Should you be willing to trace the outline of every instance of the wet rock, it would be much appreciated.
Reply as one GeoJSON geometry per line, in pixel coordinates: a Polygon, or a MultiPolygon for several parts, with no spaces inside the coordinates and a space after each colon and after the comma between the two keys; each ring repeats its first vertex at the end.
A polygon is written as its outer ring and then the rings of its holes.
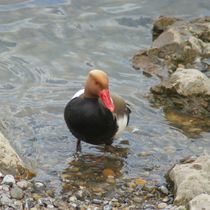
{"type": "Polygon", "coordinates": [[[153,40],[154,40],[163,32],[171,25],[180,20],[180,19],[173,17],[161,16],[154,22],[153,29],[153,40]]]}
{"type": "Polygon", "coordinates": [[[44,191],[46,187],[44,183],[40,182],[36,181],[38,182],[34,182],[34,186],[33,184],[34,189],[36,192],[40,192],[44,191]]]}
{"type": "Polygon", "coordinates": [[[115,175],[114,171],[112,169],[108,168],[104,169],[102,172],[103,176],[107,177],[111,176],[114,177],[115,175]]]}
{"type": "Polygon", "coordinates": [[[25,166],[23,162],[15,151],[11,146],[8,140],[4,137],[2,133],[0,133],[0,164],[1,172],[5,174],[21,175],[28,174],[29,172],[29,171],[25,166]]]}
{"type": "Polygon", "coordinates": [[[175,192],[175,198],[174,203],[176,204],[183,205],[187,204],[190,200],[199,195],[203,193],[207,193],[210,194],[210,181],[209,183],[210,177],[210,156],[206,155],[205,155],[198,157],[193,163],[180,164],[176,164],[169,172],[169,177],[174,184],[175,192]]]}
{"type": "Polygon", "coordinates": [[[153,32],[153,43],[151,48],[143,51],[138,52],[133,58],[132,62],[135,69],[142,69],[145,74],[152,75],[158,75],[161,79],[166,78],[173,72],[181,65],[186,68],[197,68],[202,71],[204,70],[208,70],[208,65],[204,64],[203,60],[210,57],[210,45],[209,41],[210,27],[210,22],[209,18],[202,18],[191,21],[186,21],[178,19],[171,17],[161,17],[154,23],[153,32]]]}
{"type": "Polygon", "coordinates": [[[163,194],[168,195],[169,193],[169,192],[166,186],[162,185],[158,188],[163,194]]]}
{"type": "Polygon", "coordinates": [[[195,69],[188,69],[178,68],[171,76],[167,81],[162,82],[159,86],[162,89],[161,92],[164,91],[175,93],[182,96],[190,97],[194,95],[197,95],[210,96],[210,80],[202,73],[199,70],[195,69]]]}
{"type": "Polygon", "coordinates": [[[16,186],[15,186],[11,189],[10,193],[12,198],[19,200],[21,200],[23,198],[24,194],[22,189],[16,186]]]}
{"type": "Polygon", "coordinates": [[[163,104],[168,109],[175,109],[184,113],[193,115],[195,117],[206,117],[210,116],[210,80],[202,73],[198,70],[194,69],[188,69],[178,68],[171,76],[168,80],[164,81],[157,85],[151,88],[152,95],[151,100],[155,103],[163,104]]]}
{"type": "Polygon", "coordinates": [[[97,199],[93,199],[92,203],[96,204],[100,204],[104,201],[97,199]]]}
{"type": "Polygon", "coordinates": [[[143,179],[140,178],[136,179],[135,180],[135,184],[138,185],[145,185],[146,183],[147,182],[143,179]]]}
{"type": "Polygon", "coordinates": [[[3,184],[5,184],[11,186],[14,184],[15,184],[16,180],[15,182],[15,179],[13,175],[7,175],[3,178],[2,183],[3,184]]]}
{"type": "Polygon", "coordinates": [[[147,52],[145,49],[145,51],[141,51],[134,56],[132,60],[133,67],[138,70],[143,70],[143,73],[147,76],[152,76],[156,75],[161,78],[163,78],[166,74],[167,76],[167,71],[163,71],[162,65],[160,60],[156,57],[149,54],[151,52],[147,52]]]}
{"type": "Polygon", "coordinates": [[[201,194],[192,199],[189,203],[189,210],[204,210],[204,209],[208,210],[210,206],[210,195],[208,194],[203,194],[205,193],[201,194]]]}

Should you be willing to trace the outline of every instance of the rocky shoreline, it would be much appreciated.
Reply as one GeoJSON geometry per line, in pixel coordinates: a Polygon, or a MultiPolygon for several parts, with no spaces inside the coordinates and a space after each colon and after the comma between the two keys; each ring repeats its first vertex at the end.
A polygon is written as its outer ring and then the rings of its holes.
{"type": "Polygon", "coordinates": [[[94,194],[91,195],[88,189],[82,188],[82,187],[75,192],[70,191],[59,196],[54,194],[53,190],[48,188],[44,183],[40,182],[33,181],[27,180],[15,180],[14,176],[10,175],[1,175],[0,196],[0,209],[36,210],[41,209],[59,209],[63,210],[72,209],[79,209],[83,210],[88,209],[101,210],[99,209],[107,210],[122,209],[126,210],[131,209],[171,209],[173,200],[168,190],[165,186],[154,186],[146,184],[141,180],[137,179],[133,180],[129,180],[122,182],[117,183],[115,190],[110,194],[105,195],[107,196],[101,196],[100,193],[104,189],[97,189],[94,194]]]}

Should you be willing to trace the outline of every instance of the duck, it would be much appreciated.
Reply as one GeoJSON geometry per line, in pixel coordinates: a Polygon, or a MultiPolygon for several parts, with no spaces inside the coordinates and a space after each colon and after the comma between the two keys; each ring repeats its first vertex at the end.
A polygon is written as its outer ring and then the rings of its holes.
{"type": "Polygon", "coordinates": [[[131,111],[130,106],[122,97],[116,94],[110,94],[109,85],[109,79],[107,73],[102,70],[94,69],[88,72],[87,78],[85,82],[84,88],[76,92],[71,99],[67,104],[64,109],[64,118],[67,126],[70,131],[77,140],[76,149],[77,152],[81,152],[81,141],[91,144],[96,145],[103,145],[108,146],[112,145],[114,138],[120,134],[128,125],[131,111]]]}

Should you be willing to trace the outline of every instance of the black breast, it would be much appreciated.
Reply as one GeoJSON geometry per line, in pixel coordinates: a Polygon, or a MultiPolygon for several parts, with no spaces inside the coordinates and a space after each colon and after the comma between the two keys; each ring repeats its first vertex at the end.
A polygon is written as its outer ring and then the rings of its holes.
{"type": "Polygon", "coordinates": [[[98,145],[99,144],[111,144],[113,137],[117,131],[118,127],[116,121],[111,112],[107,109],[102,106],[96,98],[82,98],[78,97],[71,100],[67,105],[64,112],[64,117],[67,125],[69,129],[75,137],[81,140],[89,143],[98,145]]]}

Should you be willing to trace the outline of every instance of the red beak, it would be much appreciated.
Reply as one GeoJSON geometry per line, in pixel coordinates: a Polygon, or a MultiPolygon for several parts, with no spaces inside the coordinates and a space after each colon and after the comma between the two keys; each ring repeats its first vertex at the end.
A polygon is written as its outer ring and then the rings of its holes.
{"type": "Polygon", "coordinates": [[[105,107],[111,111],[112,112],[113,112],[115,107],[114,106],[113,102],[110,96],[109,90],[107,89],[105,89],[99,92],[99,96],[103,103],[105,107]]]}

